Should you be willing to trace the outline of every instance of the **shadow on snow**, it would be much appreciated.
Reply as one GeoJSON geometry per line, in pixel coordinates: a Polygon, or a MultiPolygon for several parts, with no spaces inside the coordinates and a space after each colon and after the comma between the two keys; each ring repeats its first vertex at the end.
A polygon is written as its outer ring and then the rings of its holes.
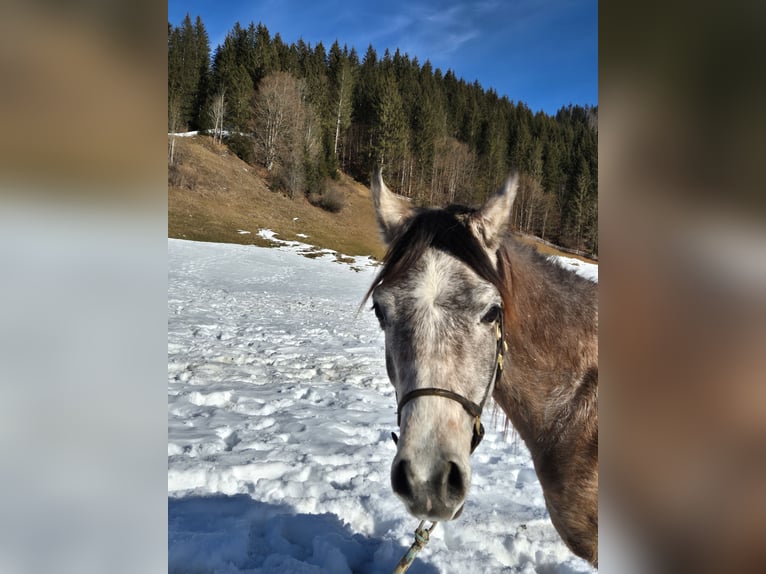
{"type": "MultiPolygon", "coordinates": [[[[391,572],[407,548],[393,541],[356,534],[334,514],[297,514],[289,506],[268,504],[251,499],[248,495],[168,498],[168,574],[193,573],[235,573],[243,571],[262,574],[279,573],[357,573],[374,574],[391,572]]],[[[437,574],[436,568],[417,559],[409,571],[415,574],[437,574]]]]}

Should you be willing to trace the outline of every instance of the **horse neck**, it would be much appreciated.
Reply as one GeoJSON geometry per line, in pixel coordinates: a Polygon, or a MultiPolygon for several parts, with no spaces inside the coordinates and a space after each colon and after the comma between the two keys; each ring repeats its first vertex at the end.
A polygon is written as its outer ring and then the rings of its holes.
{"type": "Polygon", "coordinates": [[[597,336],[597,304],[595,284],[557,267],[526,248],[510,245],[503,252],[510,297],[504,318],[506,337],[509,347],[508,365],[494,392],[494,397],[529,446],[554,435],[551,431],[577,397],[577,389],[583,378],[597,366],[598,347],[597,336]]]}

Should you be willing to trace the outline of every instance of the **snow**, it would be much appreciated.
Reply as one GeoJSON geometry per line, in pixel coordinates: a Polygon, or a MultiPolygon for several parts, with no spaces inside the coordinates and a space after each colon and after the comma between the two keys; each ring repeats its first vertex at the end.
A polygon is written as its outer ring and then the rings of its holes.
{"type": "MultiPolygon", "coordinates": [[[[184,137],[192,137],[197,136],[201,134],[212,134],[213,130],[205,130],[201,131],[194,130],[196,131],[176,132],[168,132],[167,136],[184,137]]],[[[222,130],[219,132],[223,137],[227,137],[233,134],[235,135],[246,136],[251,135],[246,133],[236,131],[232,132],[228,130],[222,130]]]]}
{"type": "Polygon", "coordinates": [[[550,256],[549,259],[557,263],[563,267],[597,283],[598,281],[598,265],[585,262],[579,259],[562,256],[550,256]]]}
{"type": "MultiPolygon", "coordinates": [[[[278,245],[273,248],[169,240],[168,333],[168,572],[214,572],[301,573],[390,572],[412,542],[417,524],[390,490],[389,470],[396,449],[389,435],[395,428],[395,397],[385,373],[383,338],[373,314],[358,306],[375,273],[377,264],[368,257],[346,258],[339,265],[338,254],[296,242],[278,241],[272,232],[263,229],[258,233],[278,245]]],[[[473,457],[474,480],[464,513],[457,521],[439,524],[409,572],[522,572],[577,573],[594,571],[565,548],[550,522],[528,452],[513,432],[503,437],[501,416],[486,417],[487,436],[473,457]]],[[[578,271],[597,278],[597,271],[578,261],[578,271]]]]}

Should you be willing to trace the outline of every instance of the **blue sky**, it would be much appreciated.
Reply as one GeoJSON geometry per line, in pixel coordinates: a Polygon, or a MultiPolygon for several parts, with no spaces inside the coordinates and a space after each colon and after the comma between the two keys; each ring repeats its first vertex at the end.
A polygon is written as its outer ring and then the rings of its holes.
{"type": "Polygon", "coordinates": [[[473,2],[424,0],[393,0],[381,1],[325,0],[309,1],[287,0],[168,0],[168,21],[177,26],[188,12],[192,17],[201,16],[210,37],[212,51],[220,43],[237,20],[244,26],[252,22],[265,24],[272,35],[278,32],[286,43],[292,43],[301,38],[312,45],[322,40],[327,50],[335,40],[357,49],[361,59],[371,43],[381,58],[387,47],[392,53],[397,48],[422,62],[429,60],[435,68],[450,69],[468,82],[478,81],[486,89],[490,87],[514,101],[523,101],[534,111],[542,110],[550,114],[569,104],[594,105],[598,103],[598,65],[597,0],[481,0],[473,2]]]}

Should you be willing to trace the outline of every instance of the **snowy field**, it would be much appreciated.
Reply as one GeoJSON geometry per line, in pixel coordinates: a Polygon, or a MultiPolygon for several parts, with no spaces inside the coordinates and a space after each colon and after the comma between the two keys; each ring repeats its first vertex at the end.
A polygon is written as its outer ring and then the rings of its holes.
{"type": "MultiPolygon", "coordinates": [[[[366,309],[356,312],[376,269],[366,257],[340,263],[333,252],[323,251],[309,258],[299,254],[308,247],[291,241],[276,248],[200,243],[168,240],[168,492],[168,572],[337,573],[389,573],[412,542],[417,524],[390,490],[389,471],[396,450],[390,436],[396,425],[394,392],[385,375],[383,338],[373,314],[366,309]]],[[[573,556],[558,537],[549,520],[528,452],[512,432],[503,437],[501,416],[486,416],[487,435],[473,457],[473,482],[463,515],[456,521],[439,524],[412,567],[410,573],[480,572],[569,573],[593,572],[587,563],[573,556]]],[[[561,263],[597,281],[598,268],[573,259],[561,263]]]]}

